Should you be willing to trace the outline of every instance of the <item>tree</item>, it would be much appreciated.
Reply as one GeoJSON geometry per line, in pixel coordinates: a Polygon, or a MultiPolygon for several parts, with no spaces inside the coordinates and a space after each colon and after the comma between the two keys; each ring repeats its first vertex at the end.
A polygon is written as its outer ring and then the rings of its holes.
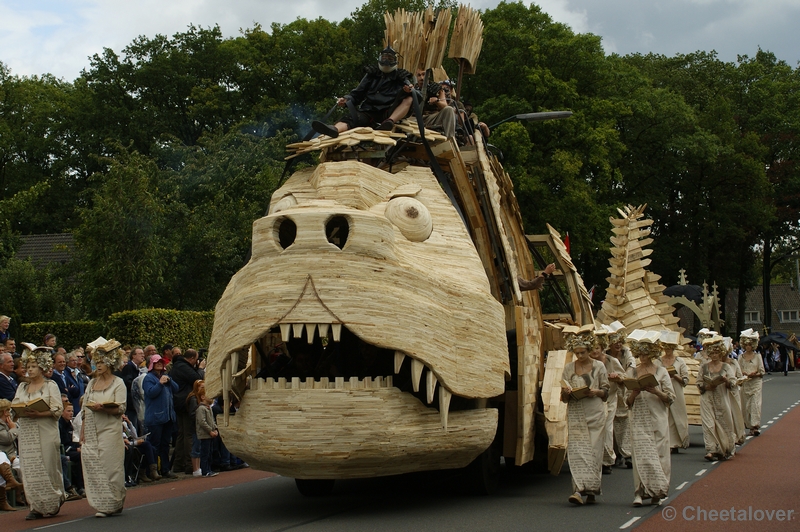
{"type": "Polygon", "coordinates": [[[98,188],[92,193],[89,205],[79,210],[82,222],[75,235],[81,275],[80,281],[86,292],[85,299],[92,316],[104,317],[114,312],[141,308],[150,304],[149,294],[163,282],[164,269],[172,250],[167,248],[161,232],[166,214],[166,206],[158,188],[158,169],[153,161],[132,150],[120,149],[117,157],[109,162],[110,168],[107,174],[96,174],[92,179],[99,182],[98,188]]]}

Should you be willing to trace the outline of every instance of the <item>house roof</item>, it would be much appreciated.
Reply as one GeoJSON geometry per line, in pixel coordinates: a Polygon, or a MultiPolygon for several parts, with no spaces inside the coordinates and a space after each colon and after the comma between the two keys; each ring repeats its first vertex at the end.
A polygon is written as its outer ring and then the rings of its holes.
{"type": "Polygon", "coordinates": [[[28,235],[21,236],[22,242],[16,254],[17,258],[24,260],[30,258],[32,262],[36,267],[40,267],[54,263],[63,264],[71,260],[75,249],[74,239],[72,233],[62,233],[58,234],[50,234],[28,235]]]}

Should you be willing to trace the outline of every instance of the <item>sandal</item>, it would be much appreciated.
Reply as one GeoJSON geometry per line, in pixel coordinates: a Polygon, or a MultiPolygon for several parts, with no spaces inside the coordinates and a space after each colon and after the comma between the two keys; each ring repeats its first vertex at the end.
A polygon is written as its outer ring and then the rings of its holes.
{"type": "Polygon", "coordinates": [[[710,453],[706,455],[705,456],[704,458],[708,461],[712,462],[716,460],[716,458],[710,453]]]}

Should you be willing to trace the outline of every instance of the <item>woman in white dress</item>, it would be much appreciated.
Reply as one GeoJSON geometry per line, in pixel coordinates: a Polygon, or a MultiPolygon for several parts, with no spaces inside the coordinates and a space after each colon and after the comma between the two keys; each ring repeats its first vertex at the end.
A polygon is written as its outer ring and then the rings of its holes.
{"type": "Polygon", "coordinates": [[[586,496],[586,503],[590,504],[596,502],[595,496],[601,493],[601,474],[605,437],[606,408],[604,403],[608,397],[609,384],[605,366],[600,362],[589,358],[589,351],[595,343],[594,335],[590,332],[575,333],[565,332],[565,347],[574,354],[575,360],[564,367],[562,378],[561,401],[568,403],[568,461],[572,478],[572,494],[568,499],[570,503],[578,505],[585,504],[582,496],[586,496]]]}
{"type": "Polygon", "coordinates": [[[625,372],[618,360],[614,357],[607,355],[604,350],[608,348],[608,332],[605,325],[600,325],[595,333],[596,342],[590,355],[592,359],[603,363],[606,369],[608,379],[610,384],[608,397],[605,402],[606,409],[605,436],[602,466],[602,474],[612,474],[612,466],[616,463],[616,455],[613,444],[614,436],[614,423],[618,406],[624,399],[622,382],[625,376],[625,372]]]}
{"type": "Polygon", "coordinates": [[[723,362],[729,366],[729,373],[733,375],[728,392],[734,428],[735,440],[736,445],[742,445],[745,440],[746,430],[742,410],[742,404],[739,384],[743,378],[743,374],[739,362],[731,356],[733,344],[732,339],[728,337],[724,337],[724,341],[726,352],[723,358],[723,362]]]}
{"type": "Polygon", "coordinates": [[[58,421],[63,410],[63,405],[60,390],[55,382],[45,378],[44,374],[53,368],[53,360],[50,348],[24,344],[25,348],[22,357],[29,381],[20,383],[13,401],[14,404],[27,403],[40,399],[44,401],[49,408],[41,411],[34,408],[25,408],[18,421],[18,442],[23,484],[30,511],[25,519],[32,520],[56,515],[66,498],[62,474],[58,421]]]}
{"type": "Polygon", "coordinates": [[[741,387],[742,411],[745,425],[749,430],[750,435],[755,436],[760,435],[763,378],[765,371],[762,358],[755,350],[759,340],[759,333],[751,328],[741,332],[740,343],[744,350],[739,359],[742,374],[746,379],[741,387]]]}
{"type": "Polygon", "coordinates": [[[121,418],[126,409],[127,390],[122,379],[113,375],[112,370],[119,364],[121,355],[120,343],[111,339],[105,344],[96,348],[93,357],[96,369],[86,389],[84,397],[84,418],[81,430],[81,455],[86,495],[89,505],[96,510],[95,517],[106,517],[122,512],[126,494],[124,469],[125,449],[123,438],[121,418]]]}
{"type": "Polygon", "coordinates": [[[734,377],[731,366],[722,362],[727,353],[722,336],[714,336],[703,340],[703,349],[708,358],[708,362],[702,364],[698,374],[697,385],[701,395],[700,407],[701,413],[701,420],[706,451],[705,459],[710,461],[730,459],[734,454],[736,437],[728,390],[734,377]]]}
{"type": "Polygon", "coordinates": [[[684,391],[685,386],[689,383],[689,374],[688,367],[681,357],[676,354],[677,344],[668,342],[662,334],[661,346],[664,351],[660,361],[669,374],[675,395],[675,400],[669,405],[669,431],[671,452],[677,455],[679,448],[689,448],[689,440],[688,419],[684,391]]]}
{"type": "Polygon", "coordinates": [[[661,351],[659,340],[660,334],[654,331],[648,331],[655,334],[650,337],[636,333],[646,333],[638,330],[629,335],[628,340],[632,353],[638,357],[639,363],[635,368],[628,368],[628,378],[640,379],[652,374],[658,384],[644,387],[640,390],[630,390],[627,395],[626,402],[630,410],[630,429],[632,446],[633,479],[635,491],[633,505],[641,507],[643,499],[650,498],[652,504],[656,504],[668,495],[671,471],[669,424],[669,405],[675,400],[675,393],[667,370],[662,366],[654,363],[661,351]]]}

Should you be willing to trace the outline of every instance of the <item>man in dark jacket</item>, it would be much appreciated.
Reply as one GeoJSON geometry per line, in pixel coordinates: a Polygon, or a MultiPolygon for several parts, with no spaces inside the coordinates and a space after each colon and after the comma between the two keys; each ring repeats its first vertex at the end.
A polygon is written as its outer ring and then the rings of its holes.
{"type": "Polygon", "coordinates": [[[126,415],[132,420],[137,420],[136,410],[132,396],[132,382],[139,376],[141,368],[145,358],[144,351],[141,346],[136,346],[132,348],[130,359],[121,370],[121,377],[127,389],[126,415]]]}
{"type": "Polygon", "coordinates": [[[172,462],[173,472],[183,471],[187,474],[192,475],[191,457],[192,437],[195,430],[195,419],[188,414],[186,402],[188,396],[191,392],[195,381],[204,379],[204,372],[196,368],[198,360],[198,351],[189,348],[184,355],[173,356],[172,369],[169,375],[178,387],[174,397],[174,404],[178,426],[177,439],[172,462]]]}
{"type": "Polygon", "coordinates": [[[312,122],[312,127],[316,132],[335,138],[341,133],[355,127],[369,127],[380,130],[391,130],[395,122],[404,118],[410,113],[412,101],[413,75],[406,70],[397,68],[397,53],[391,47],[387,47],[380,54],[378,67],[371,67],[359,84],[348,96],[339,98],[337,104],[342,107],[347,105],[348,99],[357,107],[333,126],[317,121],[312,122]]]}

